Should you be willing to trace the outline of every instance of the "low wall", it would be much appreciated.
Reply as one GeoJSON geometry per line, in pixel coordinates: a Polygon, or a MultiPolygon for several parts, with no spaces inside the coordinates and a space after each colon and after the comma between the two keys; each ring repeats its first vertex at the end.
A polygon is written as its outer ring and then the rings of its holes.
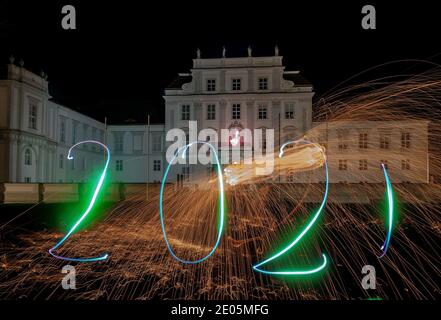
{"type": "MultiPolygon", "coordinates": [[[[84,196],[92,192],[91,188],[96,186],[91,185],[72,183],[0,183],[0,203],[29,203],[29,204],[42,202],[47,203],[56,203],[77,202],[84,196]]],[[[104,201],[116,202],[124,200],[144,200],[149,196],[159,192],[159,188],[158,184],[150,184],[148,190],[146,184],[130,184],[115,183],[104,186],[99,197],[104,201]]]]}
{"type": "Polygon", "coordinates": [[[3,203],[39,203],[42,199],[42,195],[41,184],[35,183],[4,183],[2,188],[3,192],[3,203]]]}
{"type": "Polygon", "coordinates": [[[55,183],[53,184],[43,184],[43,192],[42,199],[43,197],[43,202],[48,203],[75,202],[79,200],[79,184],[65,184],[55,183]]]}
{"type": "Polygon", "coordinates": [[[117,202],[123,200],[124,200],[124,195],[122,192],[122,184],[112,184],[108,186],[102,191],[103,193],[103,199],[104,201],[117,202]]]}
{"type": "MultiPolygon", "coordinates": [[[[0,183],[0,203],[37,203],[41,202],[48,203],[54,203],[77,202],[83,197],[91,195],[95,186],[87,184],[63,183],[0,183]]],[[[343,203],[348,204],[353,203],[366,204],[383,200],[385,195],[385,184],[332,184],[329,188],[328,203],[343,203]]],[[[157,197],[160,188],[159,184],[123,183],[112,183],[104,186],[99,197],[104,201],[116,202],[121,201],[143,201],[157,197]]],[[[400,186],[407,188],[407,195],[412,195],[412,199],[406,199],[400,190],[396,189],[400,202],[426,202],[438,203],[441,196],[441,184],[404,184],[400,186]]],[[[299,183],[287,184],[285,190],[289,194],[289,198],[308,203],[320,203],[323,197],[324,189],[324,184],[314,184],[310,185],[299,183]]],[[[175,186],[183,191],[188,188],[195,189],[194,185],[183,187],[175,186]]],[[[255,188],[249,188],[250,192],[255,192],[255,188]]]]}

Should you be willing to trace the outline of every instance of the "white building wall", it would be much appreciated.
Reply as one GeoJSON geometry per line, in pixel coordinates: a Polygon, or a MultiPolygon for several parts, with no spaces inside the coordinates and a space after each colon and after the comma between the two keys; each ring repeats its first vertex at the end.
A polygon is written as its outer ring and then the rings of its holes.
{"type": "Polygon", "coordinates": [[[114,125],[108,127],[107,133],[108,141],[112,154],[112,159],[110,165],[110,173],[114,181],[121,182],[143,183],[148,182],[160,182],[162,178],[164,167],[164,125],[114,125]],[[122,149],[116,142],[118,135],[123,137],[122,149]],[[159,149],[157,143],[154,147],[154,136],[159,137],[159,149]],[[117,162],[121,163],[122,160],[122,166],[117,164],[117,162]],[[158,165],[154,166],[155,160],[158,165]]]}
{"type": "MultiPolygon", "coordinates": [[[[393,183],[411,182],[416,183],[429,183],[428,144],[428,121],[349,121],[336,121],[325,123],[314,123],[314,127],[310,133],[309,138],[323,145],[325,148],[329,166],[330,183],[384,183],[384,178],[381,163],[386,163],[389,177],[393,183]],[[367,143],[366,148],[360,148],[360,134],[367,134],[367,143]],[[409,144],[403,146],[402,134],[409,134],[409,144]],[[387,136],[388,144],[381,144],[381,136],[387,136]],[[360,161],[366,161],[367,167],[360,170],[360,161]]],[[[315,180],[324,180],[316,176],[315,180]]]]}
{"type": "MultiPolygon", "coordinates": [[[[166,131],[175,128],[188,129],[188,120],[182,120],[181,109],[183,105],[190,105],[190,120],[198,121],[198,130],[210,128],[216,130],[220,140],[220,130],[235,127],[246,128],[252,130],[274,128],[276,146],[288,140],[297,138],[311,127],[312,101],[313,93],[311,84],[299,84],[283,79],[288,75],[298,75],[298,72],[285,72],[282,63],[282,56],[266,57],[227,58],[215,59],[194,59],[192,73],[179,76],[189,80],[172,88],[167,88],[164,97],[166,105],[166,131]],[[284,108],[287,103],[295,104],[295,117],[291,119],[285,118],[284,108]],[[216,105],[216,120],[208,120],[208,105],[216,105]],[[267,114],[266,119],[258,119],[259,105],[266,106],[267,114]],[[233,108],[234,104],[240,104],[240,119],[233,119],[233,108]],[[208,80],[216,80],[216,90],[207,92],[208,80]],[[233,90],[233,79],[240,79],[240,90],[233,90]],[[259,81],[265,77],[267,84],[266,88],[259,88],[259,81]]],[[[167,180],[176,181],[178,176],[182,173],[183,165],[173,165],[167,180]]],[[[208,171],[192,164],[190,168],[194,177],[199,169],[208,171]]],[[[166,146],[172,144],[168,142],[166,146]]]]}
{"type": "MultiPolygon", "coordinates": [[[[181,105],[190,105],[190,120],[198,121],[198,130],[209,128],[215,130],[220,137],[220,130],[236,126],[253,130],[260,128],[274,128],[275,147],[287,141],[297,139],[307,133],[309,138],[325,145],[329,162],[331,182],[382,182],[384,178],[379,167],[380,160],[388,160],[392,182],[428,182],[428,124],[424,122],[410,122],[406,123],[382,122],[312,123],[312,98],[314,93],[310,84],[297,82],[298,72],[285,71],[280,56],[268,57],[258,57],[207,59],[194,59],[192,72],[181,76],[186,80],[165,89],[165,124],[152,126],[132,124],[106,126],[102,123],[51,101],[45,77],[38,76],[21,67],[12,64],[8,65],[8,78],[0,81],[0,182],[85,182],[104,165],[105,157],[102,149],[94,144],[85,144],[74,149],[74,161],[67,159],[68,150],[75,142],[92,139],[106,143],[112,151],[109,172],[112,181],[145,183],[161,181],[166,166],[165,153],[170,143],[165,141],[165,133],[172,128],[180,128],[188,132],[189,121],[181,118],[181,105]],[[357,149],[359,132],[366,132],[369,136],[369,148],[364,150],[357,149]],[[390,132],[391,148],[386,150],[381,149],[379,143],[381,132],[390,132]],[[347,130],[348,148],[343,150],[339,149],[338,130],[347,130]],[[402,131],[411,132],[411,148],[404,149],[400,147],[402,131]],[[241,105],[241,119],[232,119],[232,106],[236,103],[241,105]],[[267,119],[258,119],[259,104],[267,106],[267,119]],[[35,126],[30,126],[29,116],[32,105],[36,106],[35,126]],[[208,119],[207,110],[209,104],[215,104],[215,119],[208,119]],[[358,167],[361,159],[368,159],[368,170],[361,172],[358,167]],[[207,92],[207,83],[209,79],[216,81],[216,90],[207,92]],[[267,78],[267,89],[259,90],[259,78],[267,78]],[[233,90],[233,79],[240,79],[241,90],[233,90]],[[294,107],[293,118],[286,118],[287,106],[294,107]],[[401,170],[402,160],[410,161],[410,169],[401,170]],[[25,164],[26,149],[32,154],[30,164],[25,164]],[[116,136],[122,136],[122,149],[117,149],[116,136]],[[347,170],[340,170],[339,165],[341,160],[347,161],[347,170]],[[160,148],[154,148],[155,140],[160,137],[160,148]],[[62,122],[66,131],[62,139],[62,122]],[[117,160],[123,165],[117,169],[117,160]]],[[[207,170],[201,166],[176,165],[170,170],[168,181],[175,181],[187,168],[194,177],[198,176],[198,170],[207,170]]],[[[304,182],[304,177],[298,175],[292,181],[304,182]]],[[[323,181],[323,175],[318,174],[314,181],[323,181]]]]}

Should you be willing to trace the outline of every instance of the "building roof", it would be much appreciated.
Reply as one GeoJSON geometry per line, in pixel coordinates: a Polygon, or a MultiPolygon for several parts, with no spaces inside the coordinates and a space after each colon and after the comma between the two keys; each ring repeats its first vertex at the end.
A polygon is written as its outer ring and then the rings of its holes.
{"type": "Polygon", "coordinates": [[[188,83],[192,81],[192,77],[191,75],[183,74],[179,74],[171,83],[167,85],[165,89],[182,89],[182,86],[186,83],[188,83]]]}
{"type": "Polygon", "coordinates": [[[312,84],[301,75],[297,72],[293,73],[288,72],[283,74],[283,78],[286,80],[294,82],[294,86],[312,86],[312,84]]]}
{"type": "MultiPolygon", "coordinates": [[[[288,72],[283,74],[283,78],[286,80],[294,82],[294,86],[311,86],[312,84],[301,75],[297,72],[293,72],[293,73],[288,72]]],[[[165,89],[182,89],[182,86],[186,83],[188,83],[192,81],[192,76],[188,74],[179,74],[172,82],[167,85],[165,89]]]]}

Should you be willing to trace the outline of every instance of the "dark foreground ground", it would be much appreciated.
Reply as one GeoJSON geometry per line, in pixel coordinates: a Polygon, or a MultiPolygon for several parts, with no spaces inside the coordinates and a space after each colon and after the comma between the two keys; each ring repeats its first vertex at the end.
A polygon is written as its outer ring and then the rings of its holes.
{"type": "MultiPolygon", "coordinates": [[[[227,228],[220,246],[212,257],[199,265],[184,265],[172,259],[164,243],[158,218],[157,204],[140,201],[123,203],[101,203],[84,229],[67,241],[62,253],[69,256],[95,256],[107,251],[111,254],[107,261],[91,263],[71,263],[53,258],[46,251],[58,241],[78,217],[82,204],[1,205],[0,210],[0,299],[109,299],[123,300],[142,299],[287,299],[292,300],[315,299],[440,299],[440,232],[438,220],[423,219],[419,220],[401,218],[400,225],[395,232],[390,251],[387,257],[378,260],[378,247],[381,243],[382,227],[377,220],[361,216],[356,225],[347,212],[361,212],[359,207],[345,206],[339,214],[338,209],[330,206],[315,239],[301,247],[284,262],[288,265],[296,265],[301,260],[304,265],[320,265],[321,252],[325,252],[330,260],[326,270],[312,276],[299,278],[264,275],[253,271],[251,267],[271,249],[262,250],[266,245],[266,238],[255,240],[266,231],[268,225],[252,214],[239,217],[234,209],[230,209],[227,228]],[[361,287],[362,267],[368,263],[376,268],[377,286],[376,290],[365,290],[361,287]],[[64,290],[60,284],[64,275],[61,270],[67,263],[75,266],[77,274],[76,281],[77,290],[64,290]]],[[[206,246],[195,245],[196,239],[187,232],[170,240],[178,253],[203,255],[206,246]]],[[[193,228],[182,222],[182,228],[193,228]]],[[[201,228],[209,228],[203,222],[201,228]]],[[[200,232],[204,229],[198,229],[190,232],[200,232]]],[[[173,221],[177,221],[178,217],[173,216],[173,221]]]]}

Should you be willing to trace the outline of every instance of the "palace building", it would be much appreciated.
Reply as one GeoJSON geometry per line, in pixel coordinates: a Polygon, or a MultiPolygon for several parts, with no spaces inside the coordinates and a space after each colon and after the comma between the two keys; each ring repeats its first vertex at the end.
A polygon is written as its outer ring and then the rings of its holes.
{"type": "MultiPolygon", "coordinates": [[[[423,183],[429,181],[428,144],[428,123],[419,121],[405,123],[381,122],[342,122],[314,123],[312,111],[313,86],[297,71],[286,71],[277,47],[272,57],[253,57],[249,47],[247,57],[227,58],[224,50],[222,58],[209,59],[201,58],[199,49],[192,68],[188,73],[180,73],[165,89],[165,124],[133,124],[107,125],[57,103],[51,99],[46,74],[37,75],[26,69],[23,63],[15,64],[11,58],[6,78],[0,81],[0,182],[44,182],[61,183],[86,181],[92,171],[103,165],[103,150],[95,144],[83,144],[76,150],[74,160],[66,159],[69,148],[77,142],[85,140],[97,140],[109,146],[111,150],[110,174],[114,182],[140,183],[161,181],[166,165],[166,151],[171,142],[166,142],[166,134],[170,129],[179,128],[188,133],[189,121],[197,121],[198,130],[209,128],[217,132],[224,128],[239,132],[244,129],[274,129],[275,148],[287,141],[297,139],[310,132],[309,139],[325,145],[330,169],[330,182],[341,183],[382,182],[382,174],[378,163],[384,163],[397,174],[391,175],[392,182],[410,182],[423,183]]],[[[173,165],[167,179],[171,181],[191,181],[197,170],[197,166],[187,165],[173,165]]],[[[302,182],[302,176],[288,173],[282,182],[302,182]]],[[[322,182],[323,177],[317,177],[316,182],[322,182]]]]}

